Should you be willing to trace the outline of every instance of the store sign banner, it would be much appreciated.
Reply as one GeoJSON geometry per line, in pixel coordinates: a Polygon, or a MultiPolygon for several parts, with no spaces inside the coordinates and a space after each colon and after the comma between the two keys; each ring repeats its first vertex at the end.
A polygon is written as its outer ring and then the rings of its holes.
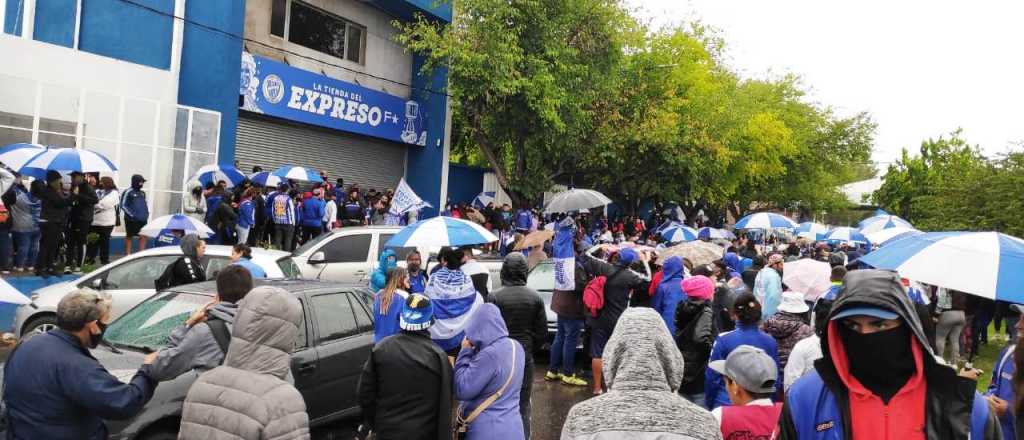
{"type": "Polygon", "coordinates": [[[386,139],[401,143],[425,146],[427,138],[426,127],[426,114],[422,112],[419,103],[350,83],[320,75],[243,51],[240,89],[239,93],[243,97],[241,109],[305,123],[386,139]]]}

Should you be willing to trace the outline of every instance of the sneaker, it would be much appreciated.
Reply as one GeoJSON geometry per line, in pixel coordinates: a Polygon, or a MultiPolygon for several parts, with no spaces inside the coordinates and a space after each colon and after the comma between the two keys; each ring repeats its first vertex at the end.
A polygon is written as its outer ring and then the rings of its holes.
{"type": "Polygon", "coordinates": [[[561,382],[566,385],[575,386],[587,386],[588,382],[582,379],[576,377],[575,375],[569,376],[562,375],[561,382]]]}
{"type": "Polygon", "coordinates": [[[11,270],[14,272],[23,272],[24,270],[23,268],[19,267],[15,267],[11,270]]]}
{"type": "Polygon", "coordinates": [[[75,274],[81,274],[83,273],[81,268],[80,267],[76,267],[72,269],[72,273],[75,274]]]}
{"type": "Polygon", "coordinates": [[[549,371],[548,371],[544,377],[545,381],[555,381],[563,379],[564,377],[561,373],[557,373],[549,371]]]}

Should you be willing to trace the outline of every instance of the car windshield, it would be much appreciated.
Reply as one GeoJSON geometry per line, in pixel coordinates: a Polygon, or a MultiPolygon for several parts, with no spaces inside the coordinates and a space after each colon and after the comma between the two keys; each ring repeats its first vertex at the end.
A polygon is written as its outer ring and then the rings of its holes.
{"type": "Polygon", "coordinates": [[[321,234],[317,237],[313,239],[308,241],[294,251],[292,255],[303,255],[323,241],[334,236],[334,234],[328,233],[324,233],[326,234],[321,234]]]}
{"type": "Polygon", "coordinates": [[[545,262],[539,264],[529,273],[527,281],[527,286],[537,291],[553,291],[555,282],[554,275],[554,264],[552,263],[545,262]]]}
{"type": "Polygon", "coordinates": [[[276,262],[283,274],[284,278],[289,279],[295,279],[301,277],[301,272],[299,268],[290,256],[280,259],[276,262]]]}
{"type": "Polygon", "coordinates": [[[173,329],[183,323],[194,310],[209,302],[212,298],[207,296],[188,293],[166,292],[157,295],[145,301],[111,323],[104,334],[104,339],[116,346],[147,351],[160,349],[164,346],[169,335],[173,329]]]}

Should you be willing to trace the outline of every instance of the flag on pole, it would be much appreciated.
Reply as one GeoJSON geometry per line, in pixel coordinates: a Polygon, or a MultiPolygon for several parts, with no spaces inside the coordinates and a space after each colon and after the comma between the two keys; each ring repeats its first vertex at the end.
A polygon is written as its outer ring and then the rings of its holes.
{"type": "Polygon", "coordinates": [[[400,215],[414,209],[420,209],[433,206],[422,200],[408,185],[403,178],[400,182],[394,194],[389,212],[394,215],[400,215]]]}
{"type": "Polygon", "coordinates": [[[556,225],[553,246],[553,257],[555,268],[555,290],[570,291],[575,290],[575,253],[573,235],[573,222],[571,218],[567,218],[556,225]]]}

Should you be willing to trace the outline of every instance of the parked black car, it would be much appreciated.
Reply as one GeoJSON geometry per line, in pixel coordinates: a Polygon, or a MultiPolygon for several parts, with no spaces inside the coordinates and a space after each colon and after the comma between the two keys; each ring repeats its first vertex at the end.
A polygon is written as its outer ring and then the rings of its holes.
{"type": "MultiPolygon", "coordinates": [[[[372,348],[372,295],[365,287],[306,280],[256,280],[256,286],[272,286],[282,288],[299,299],[303,308],[303,324],[292,357],[292,371],[296,387],[305,399],[311,428],[359,415],[356,390],[362,366],[372,348]]],[[[213,281],[175,287],[149,298],[110,324],[104,337],[112,348],[104,344],[91,352],[109,371],[123,380],[129,380],[140,365],[145,355],[162,347],[171,331],[183,322],[192,311],[210,301],[217,290],[213,281]]],[[[161,440],[177,438],[183,402],[189,388],[199,374],[193,370],[171,381],[160,383],[152,399],[138,416],[128,421],[107,421],[112,440],[161,440]]]]}

